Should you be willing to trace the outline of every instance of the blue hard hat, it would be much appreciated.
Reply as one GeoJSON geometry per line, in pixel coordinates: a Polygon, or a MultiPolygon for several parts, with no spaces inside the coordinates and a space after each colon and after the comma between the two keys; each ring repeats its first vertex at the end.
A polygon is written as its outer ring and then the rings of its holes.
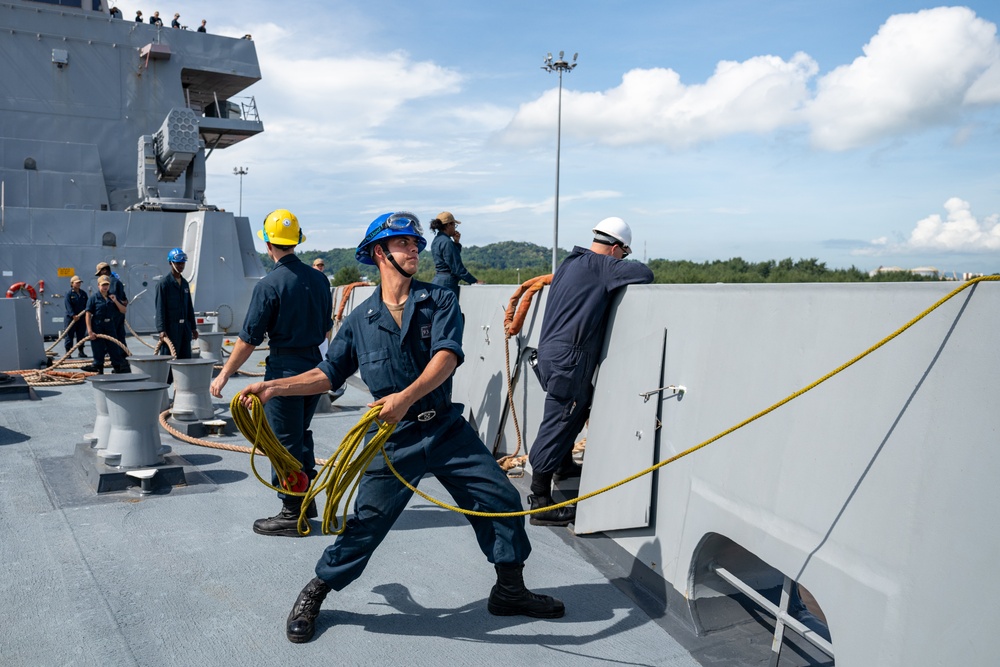
{"type": "Polygon", "coordinates": [[[169,251],[167,258],[169,263],[186,263],[188,259],[186,254],[180,247],[176,247],[169,251]]]}
{"type": "Polygon", "coordinates": [[[370,224],[364,238],[358,246],[356,252],[356,260],[363,264],[374,265],[371,253],[371,247],[380,241],[396,236],[407,236],[416,238],[418,253],[425,249],[427,243],[422,234],[422,228],[418,219],[414,214],[406,212],[395,212],[381,215],[370,224]]]}

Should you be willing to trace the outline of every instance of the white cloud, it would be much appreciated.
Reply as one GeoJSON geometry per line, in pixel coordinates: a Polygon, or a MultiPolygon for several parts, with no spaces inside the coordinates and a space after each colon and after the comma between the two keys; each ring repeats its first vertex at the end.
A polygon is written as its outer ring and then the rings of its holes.
{"type": "Polygon", "coordinates": [[[948,253],[984,253],[1000,251],[1000,214],[993,214],[980,221],[973,214],[969,202],[953,196],[943,204],[947,214],[945,218],[938,214],[932,214],[918,221],[907,239],[898,243],[893,243],[885,236],[874,239],[867,245],[852,250],[850,254],[858,256],[878,256],[916,254],[930,251],[948,253]]]}
{"type": "Polygon", "coordinates": [[[962,7],[940,7],[911,14],[893,15],[863,49],[864,55],[820,78],[816,96],[809,109],[813,141],[819,147],[831,150],[843,150],[869,144],[884,138],[956,120],[965,103],[1000,103],[1000,53],[994,24],[976,17],[972,10],[962,7]]]}
{"type": "MultiPolygon", "coordinates": [[[[722,61],[704,84],[684,85],[674,69],[635,69],[625,73],[619,86],[605,91],[588,93],[563,89],[563,133],[611,146],[654,144],[680,149],[732,135],[744,133],[766,134],[785,127],[808,126],[815,147],[839,152],[930,127],[961,122],[963,113],[971,106],[1000,104],[1000,50],[996,26],[965,7],[941,7],[913,13],[893,15],[863,49],[864,55],[817,79],[815,95],[808,87],[819,71],[816,61],[801,51],[787,61],[777,56],[758,56],[742,62],[722,61]]],[[[551,136],[557,113],[557,89],[551,89],[534,101],[523,104],[501,135],[507,143],[527,146],[551,136]]]]}
{"type": "Polygon", "coordinates": [[[970,203],[954,197],[947,200],[944,205],[947,212],[947,218],[943,220],[939,214],[933,214],[919,221],[911,233],[906,245],[910,250],[932,250],[956,252],[984,252],[1000,250],[1000,215],[994,214],[980,221],[972,214],[970,203]]]}
{"type": "MultiPolygon", "coordinates": [[[[656,142],[676,148],[689,146],[727,135],[746,132],[764,133],[795,122],[808,95],[807,82],[817,71],[816,63],[804,53],[797,53],[789,62],[774,56],[758,56],[743,62],[722,61],[704,84],[686,86],[672,69],[634,69],[623,75],[621,85],[605,92],[582,93],[569,90],[563,92],[563,130],[611,146],[656,142]]],[[[558,90],[549,90],[538,100],[522,105],[504,132],[506,141],[516,144],[530,144],[549,136],[556,113],[558,90]]]]}

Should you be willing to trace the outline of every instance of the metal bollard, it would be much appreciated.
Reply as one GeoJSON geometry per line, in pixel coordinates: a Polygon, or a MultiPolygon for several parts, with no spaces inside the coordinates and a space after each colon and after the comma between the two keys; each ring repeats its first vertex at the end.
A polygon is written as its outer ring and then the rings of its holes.
{"type": "Polygon", "coordinates": [[[199,336],[197,341],[200,349],[200,358],[205,359],[210,359],[218,363],[223,363],[221,352],[221,347],[224,339],[227,334],[224,332],[199,332],[199,336]]]}
{"type": "Polygon", "coordinates": [[[212,378],[214,361],[210,359],[177,359],[168,361],[174,376],[174,396],[171,416],[180,421],[200,421],[214,418],[214,409],[209,391],[212,378]]]}
{"type": "MultiPolygon", "coordinates": [[[[170,369],[168,363],[172,358],[168,355],[146,354],[142,355],[133,355],[127,358],[131,366],[141,372],[148,373],[150,381],[166,383],[170,369]]],[[[164,391],[160,409],[160,413],[169,409],[170,403],[168,393],[164,391]]]]}
{"type": "Polygon", "coordinates": [[[111,424],[106,451],[99,454],[107,465],[122,468],[134,468],[155,465],[163,462],[158,420],[161,397],[169,384],[148,381],[117,383],[103,383],[97,387],[106,396],[111,424]]]}
{"type": "Polygon", "coordinates": [[[111,426],[105,394],[99,390],[102,385],[111,383],[145,381],[150,379],[149,374],[137,372],[135,373],[99,375],[90,376],[85,379],[95,388],[96,417],[93,431],[84,434],[84,439],[90,442],[93,449],[107,449],[108,437],[111,426]]]}

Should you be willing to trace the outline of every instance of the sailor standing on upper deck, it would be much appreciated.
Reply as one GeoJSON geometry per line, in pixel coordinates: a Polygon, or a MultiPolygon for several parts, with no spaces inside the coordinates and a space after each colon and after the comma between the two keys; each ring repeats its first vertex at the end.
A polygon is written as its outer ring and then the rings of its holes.
{"type": "MultiPolygon", "coordinates": [[[[641,263],[623,261],[630,254],[631,229],[620,217],[610,217],[599,222],[592,231],[594,235],[590,250],[577,246],[555,272],[547,297],[535,370],[546,394],[543,417],[535,440],[528,453],[532,471],[531,494],[528,499],[532,510],[555,504],[550,492],[553,476],[579,476],[579,468],[572,460],[573,441],[581,431],[588,416],[593,395],[593,380],[614,292],[630,284],[652,283],[653,272],[641,263]]],[[[575,517],[575,505],[530,515],[532,525],[568,525],[575,517]]]]}
{"type": "Polygon", "coordinates": [[[430,227],[435,234],[431,247],[436,273],[432,280],[433,284],[440,285],[449,289],[457,295],[459,291],[459,281],[463,280],[470,284],[482,284],[482,281],[473,276],[464,265],[461,258],[460,234],[456,226],[462,223],[455,219],[452,213],[444,211],[431,221],[430,227]]]}
{"type": "MultiPolygon", "coordinates": [[[[192,339],[197,339],[198,335],[189,282],[182,276],[188,257],[180,247],[170,250],[167,257],[171,272],[160,279],[156,286],[155,299],[155,322],[160,342],[168,337],[174,347],[177,359],[190,359],[192,355],[192,339]]],[[[171,354],[169,349],[164,343],[160,350],[160,354],[171,354]]]]}
{"type": "MultiPolygon", "coordinates": [[[[270,350],[266,361],[265,380],[291,377],[314,368],[321,360],[319,348],[331,326],[332,298],[329,281],[324,275],[302,262],[295,254],[295,246],[306,240],[296,216],[286,209],[278,209],[268,215],[257,235],[266,242],[268,255],[275,261],[275,268],[258,282],[252,293],[250,305],[233,352],[211,386],[211,394],[219,399],[230,376],[238,370],[267,334],[270,350]]],[[[318,403],[319,395],[283,397],[266,403],[264,412],[278,440],[298,460],[311,481],[316,475],[313,437],[309,427],[318,403]]],[[[302,503],[302,496],[289,496],[279,493],[283,508],[276,516],[255,521],[253,529],[257,534],[298,537],[297,525],[302,503]]],[[[315,504],[311,503],[307,511],[309,519],[317,516],[315,504]]],[[[278,486],[277,475],[272,471],[272,485],[278,486]]]]}

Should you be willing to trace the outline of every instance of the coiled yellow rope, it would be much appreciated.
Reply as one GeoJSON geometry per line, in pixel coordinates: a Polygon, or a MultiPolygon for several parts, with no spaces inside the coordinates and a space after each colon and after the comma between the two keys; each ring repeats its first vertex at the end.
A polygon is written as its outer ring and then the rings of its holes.
{"type": "MultiPolygon", "coordinates": [[[[366,461],[359,471],[353,471],[357,476],[351,490],[351,497],[360,481],[360,476],[376,453],[381,450],[388,467],[401,483],[418,496],[440,507],[466,515],[488,518],[516,517],[545,512],[578,503],[626,484],[695,452],[764,416],[811,390],[866,357],[894,339],[949,300],[971,286],[984,281],[1000,281],[1000,274],[971,279],[940,299],[901,327],[866,350],[825,375],[767,408],[702,442],[615,483],[566,501],[537,509],[514,512],[486,512],[463,509],[436,499],[422,492],[410,484],[396,471],[383,447],[395,426],[381,423],[378,434],[368,444],[358,459],[366,461]]],[[[353,454],[381,407],[377,406],[368,412],[344,439],[338,452],[349,450],[353,454]]],[[[303,504],[303,514],[300,518],[299,529],[302,534],[308,534],[308,522],[304,518],[305,506],[320,492],[321,484],[314,494],[312,488],[305,494],[307,499],[303,504]],[[306,523],[305,533],[301,526],[306,523]]],[[[262,423],[254,421],[258,431],[265,431],[277,442],[263,416],[263,410],[256,410],[262,423]]],[[[327,532],[328,517],[336,505],[328,501],[324,514],[324,532],[327,532]]],[[[231,408],[236,422],[237,402],[234,398],[231,408]]],[[[322,470],[325,471],[336,457],[332,457],[322,470]]],[[[244,429],[240,427],[245,437],[254,442],[244,429]]],[[[258,474],[258,479],[271,488],[275,488],[261,479],[258,474]]],[[[347,507],[345,503],[344,520],[346,524],[347,507]]],[[[343,533],[343,523],[340,528],[335,534],[343,533]]],[[[238,410],[244,410],[241,403],[238,410]]],[[[341,490],[338,500],[344,494],[341,490]]],[[[274,489],[286,493],[284,489],[274,489]]],[[[345,477],[346,483],[351,477],[345,477]]]]}
{"type": "Polygon", "coordinates": [[[381,406],[372,407],[344,438],[336,451],[320,469],[311,484],[302,491],[294,490],[293,482],[297,476],[304,477],[301,464],[280,443],[269,425],[258,397],[251,394],[252,407],[248,410],[237,395],[230,401],[230,411],[236,426],[253,447],[251,451],[251,467],[258,480],[267,487],[284,494],[303,498],[298,524],[298,532],[302,535],[310,534],[311,528],[306,514],[310,503],[325,490],[327,494],[322,521],[322,533],[338,535],[344,531],[349,507],[364,472],[376,454],[384,450],[384,446],[396,425],[380,421],[378,431],[365,446],[361,448],[366,433],[381,411],[381,406]],[[278,478],[289,483],[289,488],[278,488],[263,479],[255,467],[254,456],[258,449],[269,458],[278,478]],[[346,494],[341,519],[338,523],[335,512],[346,494]]]}

